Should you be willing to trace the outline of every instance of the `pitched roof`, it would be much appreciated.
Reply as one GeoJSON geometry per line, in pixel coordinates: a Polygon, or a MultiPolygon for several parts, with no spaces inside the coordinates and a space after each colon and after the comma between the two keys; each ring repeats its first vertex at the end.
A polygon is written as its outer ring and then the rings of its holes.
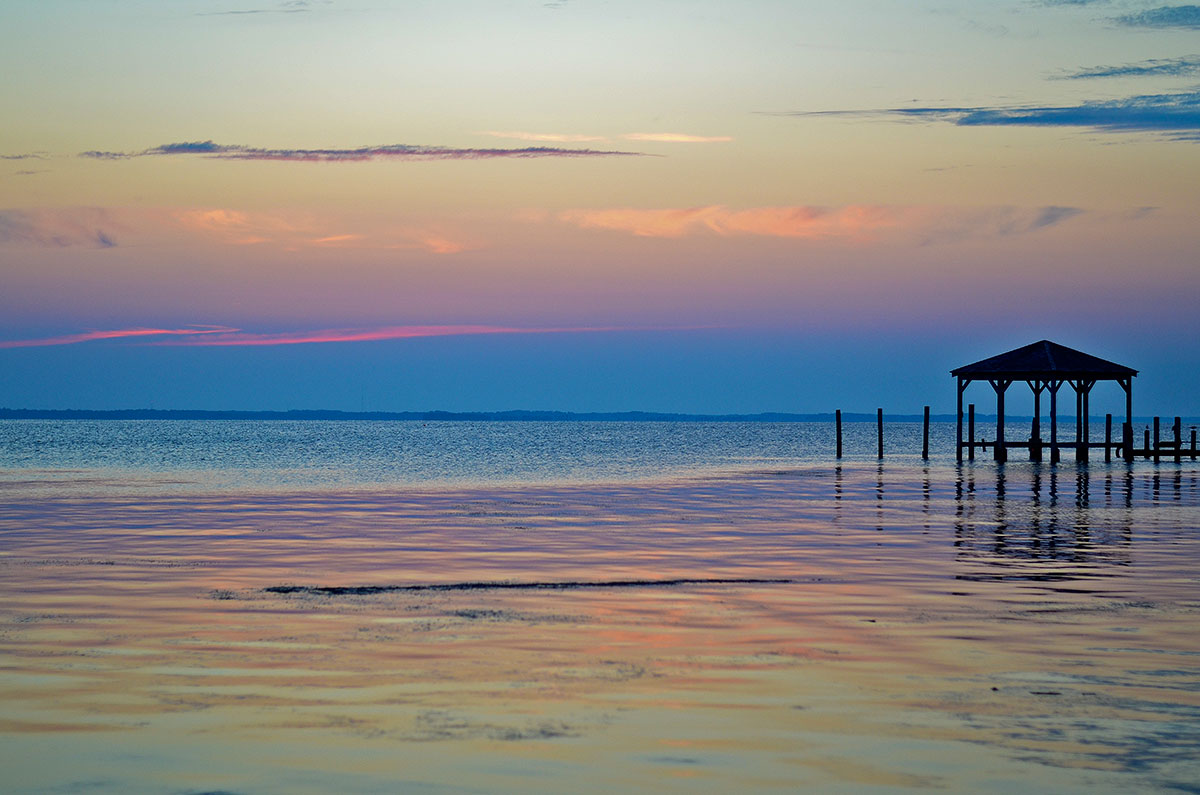
{"type": "Polygon", "coordinates": [[[1075,377],[1112,379],[1136,376],[1138,371],[1047,340],[1043,340],[952,370],[950,375],[977,378],[1011,377],[1016,379],[1037,378],[1060,378],[1075,377]]]}

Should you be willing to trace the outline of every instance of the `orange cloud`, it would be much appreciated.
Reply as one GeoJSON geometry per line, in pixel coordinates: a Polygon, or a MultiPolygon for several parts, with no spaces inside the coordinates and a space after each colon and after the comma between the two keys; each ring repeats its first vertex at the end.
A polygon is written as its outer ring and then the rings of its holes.
{"type": "Polygon", "coordinates": [[[723,209],[718,206],[679,209],[642,209],[622,208],[591,210],[565,210],[558,214],[559,220],[579,227],[631,232],[635,235],[649,237],[680,237],[700,227],[709,225],[708,221],[723,209]]]}
{"type": "Polygon", "coordinates": [[[897,211],[882,207],[852,206],[836,209],[802,206],[764,207],[734,211],[719,205],[676,209],[641,209],[625,208],[590,210],[566,210],[558,215],[559,220],[585,228],[595,228],[629,232],[635,235],[649,237],[678,237],[705,230],[721,235],[748,235],[807,238],[857,235],[898,224],[897,211]]]}
{"type": "Polygon", "coordinates": [[[308,247],[355,246],[360,248],[421,249],[438,254],[452,254],[467,250],[467,244],[450,238],[440,231],[399,226],[379,220],[351,219],[307,213],[283,212],[264,212],[250,213],[228,209],[181,209],[173,214],[176,223],[185,229],[233,245],[277,245],[289,251],[297,251],[308,247]],[[346,226],[357,227],[347,231],[346,226]]]}
{"type": "Polygon", "coordinates": [[[353,242],[361,240],[363,236],[358,234],[339,234],[313,239],[310,242],[316,245],[330,245],[353,242]]]}

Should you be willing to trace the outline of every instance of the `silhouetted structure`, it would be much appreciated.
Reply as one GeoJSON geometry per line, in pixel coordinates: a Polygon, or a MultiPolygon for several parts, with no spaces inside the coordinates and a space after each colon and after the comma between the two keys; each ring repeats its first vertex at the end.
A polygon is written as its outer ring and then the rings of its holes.
{"type": "Polygon", "coordinates": [[[1107,456],[1114,447],[1121,447],[1127,460],[1132,460],[1132,379],[1138,371],[1047,340],[1043,340],[952,370],[951,375],[957,377],[957,460],[962,461],[964,447],[973,453],[975,448],[993,447],[995,461],[1005,462],[1009,448],[1029,448],[1032,461],[1042,461],[1043,447],[1050,446],[1052,462],[1058,462],[1060,446],[1075,447],[1077,460],[1086,461],[1090,447],[1104,447],[1107,456]],[[1115,380],[1126,393],[1126,419],[1120,445],[1113,444],[1110,438],[1103,442],[1090,442],[1088,433],[1089,395],[1097,381],[1115,380]],[[985,380],[993,387],[997,398],[997,434],[995,441],[976,440],[963,441],[963,392],[971,382],[985,380]],[[1004,419],[1006,390],[1014,381],[1026,381],[1034,394],[1034,408],[1031,434],[1028,442],[1010,442],[1005,439],[1004,419]],[[1064,383],[1070,385],[1076,393],[1076,434],[1074,443],[1063,445],[1057,440],[1057,392],[1064,383]],[[1050,442],[1041,440],[1040,417],[1040,394],[1048,389],[1050,395],[1050,442]]]}

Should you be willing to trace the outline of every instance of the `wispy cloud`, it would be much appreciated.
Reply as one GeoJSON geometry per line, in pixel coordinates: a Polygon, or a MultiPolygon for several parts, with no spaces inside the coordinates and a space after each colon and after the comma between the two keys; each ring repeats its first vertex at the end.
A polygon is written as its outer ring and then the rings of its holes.
{"type": "Polygon", "coordinates": [[[558,220],[587,229],[602,229],[627,232],[641,237],[677,237],[705,231],[719,235],[756,235],[760,236],[810,238],[850,235],[894,225],[894,213],[887,208],[863,206],[832,208],[801,206],[765,207],[735,210],[719,205],[689,208],[646,209],[624,208],[566,210],[558,214],[558,220]]]}
{"type": "Polygon", "coordinates": [[[110,248],[117,245],[113,230],[113,223],[106,211],[98,208],[69,208],[65,209],[0,209],[0,244],[20,244],[51,247],[88,246],[103,248],[110,248]]]}
{"type": "Polygon", "coordinates": [[[580,333],[618,331],[626,329],[611,327],[570,327],[534,328],[468,324],[464,325],[409,325],[368,328],[346,328],[267,333],[256,333],[237,331],[194,339],[169,339],[153,343],[159,345],[184,346],[269,346],[303,344],[361,342],[449,336],[580,333]]]}
{"type": "Polygon", "coordinates": [[[292,14],[309,12],[314,4],[309,0],[287,0],[274,7],[268,8],[237,9],[221,11],[196,12],[195,16],[212,16],[274,14],[292,14]]]}
{"type": "Polygon", "coordinates": [[[1164,76],[1173,77],[1188,76],[1200,73],[1200,54],[1170,59],[1155,59],[1115,66],[1099,66],[1083,68],[1073,72],[1052,78],[1074,80],[1079,79],[1125,77],[1153,77],[1164,76]]]}
{"type": "Polygon", "coordinates": [[[1087,102],[1066,106],[964,107],[908,107],[851,111],[803,111],[766,114],[782,116],[887,116],[914,121],[948,121],[960,126],[1014,126],[1071,127],[1111,133],[1129,133],[1144,132],[1157,133],[1175,140],[1200,141],[1200,90],[1169,94],[1139,95],[1123,99],[1087,102]]]}
{"type": "MultiPolygon", "coordinates": [[[[577,134],[545,133],[522,131],[484,131],[479,134],[496,137],[535,142],[603,142],[611,140],[608,136],[577,134]]],[[[633,141],[665,143],[705,143],[728,142],[735,140],[729,136],[706,136],[683,133],[665,132],[652,133],[644,132],[634,132],[617,135],[617,139],[633,141]]]]}
{"type": "Polygon", "coordinates": [[[42,160],[46,159],[46,155],[41,153],[22,153],[20,154],[0,154],[0,160],[18,161],[31,159],[42,160]]]}
{"type": "Polygon", "coordinates": [[[704,136],[679,133],[664,132],[660,133],[642,133],[623,134],[621,138],[628,140],[654,142],[679,143],[703,143],[726,142],[732,141],[733,137],[725,136],[704,136]]]}
{"type": "Polygon", "coordinates": [[[537,142],[579,143],[584,142],[599,142],[609,140],[604,136],[578,134],[544,133],[521,131],[483,131],[478,134],[499,138],[537,142]]]}
{"type": "Polygon", "coordinates": [[[718,205],[701,207],[652,209],[619,208],[566,210],[556,216],[558,221],[582,228],[622,232],[641,237],[676,238],[697,234],[713,234],[721,236],[753,236],[804,239],[841,238],[867,241],[883,233],[901,234],[923,244],[978,237],[992,237],[1027,233],[1057,225],[1084,212],[1081,208],[1057,206],[1026,208],[1002,207],[966,208],[875,206],[855,205],[835,208],[803,206],[762,207],[734,210],[718,205]]]}
{"type": "Polygon", "coordinates": [[[179,328],[140,327],[110,330],[98,330],[44,338],[0,341],[0,348],[13,348],[69,345],[104,340],[133,340],[140,344],[163,346],[253,347],[306,344],[363,342],[449,336],[490,335],[589,333],[634,330],[621,327],[519,327],[473,324],[457,325],[399,325],[365,328],[340,328],[259,333],[226,326],[194,326],[179,328]]]}
{"type": "Polygon", "coordinates": [[[242,246],[273,245],[292,251],[309,248],[347,247],[385,249],[420,249],[437,254],[455,254],[475,247],[466,241],[455,239],[453,233],[441,228],[431,228],[415,223],[405,223],[392,219],[356,219],[327,214],[247,212],[223,208],[193,209],[176,210],[173,214],[174,221],[183,228],[226,244],[242,246]]]}
{"type": "Polygon", "coordinates": [[[0,348],[13,348],[69,345],[93,341],[117,339],[207,335],[233,332],[237,329],[223,326],[194,326],[190,327],[169,329],[163,328],[141,327],[111,330],[88,331],[74,334],[23,340],[8,340],[0,341],[0,348]]]}
{"type": "Polygon", "coordinates": [[[254,160],[308,162],[361,162],[382,159],[415,160],[479,160],[484,159],[561,157],[565,158],[650,156],[638,152],[535,146],[516,148],[464,148],[399,144],[350,148],[299,149],[279,149],[220,144],[208,140],[171,143],[133,152],[117,152],[93,150],[80,153],[81,157],[109,160],[159,156],[194,155],[230,160],[254,160]]]}
{"type": "Polygon", "coordinates": [[[1016,207],[1006,206],[963,208],[913,208],[907,220],[908,230],[920,245],[946,244],[964,240],[1019,236],[1050,228],[1082,215],[1087,212],[1081,208],[1051,205],[1039,207],[1016,207]]]}
{"type": "Polygon", "coordinates": [[[1143,27],[1165,29],[1173,28],[1194,29],[1200,29],[1200,6],[1194,5],[1180,5],[1176,6],[1163,6],[1137,13],[1120,16],[1114,19],[1118,24],[1131,27],[1143,27]]]}

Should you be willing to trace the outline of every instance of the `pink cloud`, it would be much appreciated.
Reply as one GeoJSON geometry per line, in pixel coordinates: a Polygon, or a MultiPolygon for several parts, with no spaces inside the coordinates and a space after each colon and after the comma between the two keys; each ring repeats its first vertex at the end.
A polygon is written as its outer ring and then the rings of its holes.
{"type": "Polygon", "coordinates": [[[473,324],[457,325],[418,325],[331,329],[261,333],[247,332],[237,328],[222,326],[202,326],[172,329],[142,327],[125,329],[92,331],[69,335],[25,340],[0,341],[0,348],[8,348],[65,345],[109,339],[168,337],[164,339],[144,341],[140,343],[158,346],[268,346],[319,343],[361,342],[432,337],[501,334],[540,334],[589,333],[636,330],[620,327],[519,327],[473,324]]]}
{"type": "Polygon", "coordinates": [[[627,330],[614,327],[574,327],[530,328],[484,325],[415,325],[411,326],[391,326],[363,329],[326,329],[307,331],[264,333],[252,333],[235,330],[200,339],[158,341],[151,344],[169,346],[265,346],[322,343],[355,342],[450,336],[504,334],[582,333],[627,330]]]}
{"type": "Polygon", "coordinates": [[[151,328],[136,328],[93,331],[61,336],[33,339],[0,341],[0,348],[10,348],[66,345],[99,340],[164,336],[190,336],[235,333],[237,329],[221,326],[202,326],[198,327],[171,329],[151,328]]]}

